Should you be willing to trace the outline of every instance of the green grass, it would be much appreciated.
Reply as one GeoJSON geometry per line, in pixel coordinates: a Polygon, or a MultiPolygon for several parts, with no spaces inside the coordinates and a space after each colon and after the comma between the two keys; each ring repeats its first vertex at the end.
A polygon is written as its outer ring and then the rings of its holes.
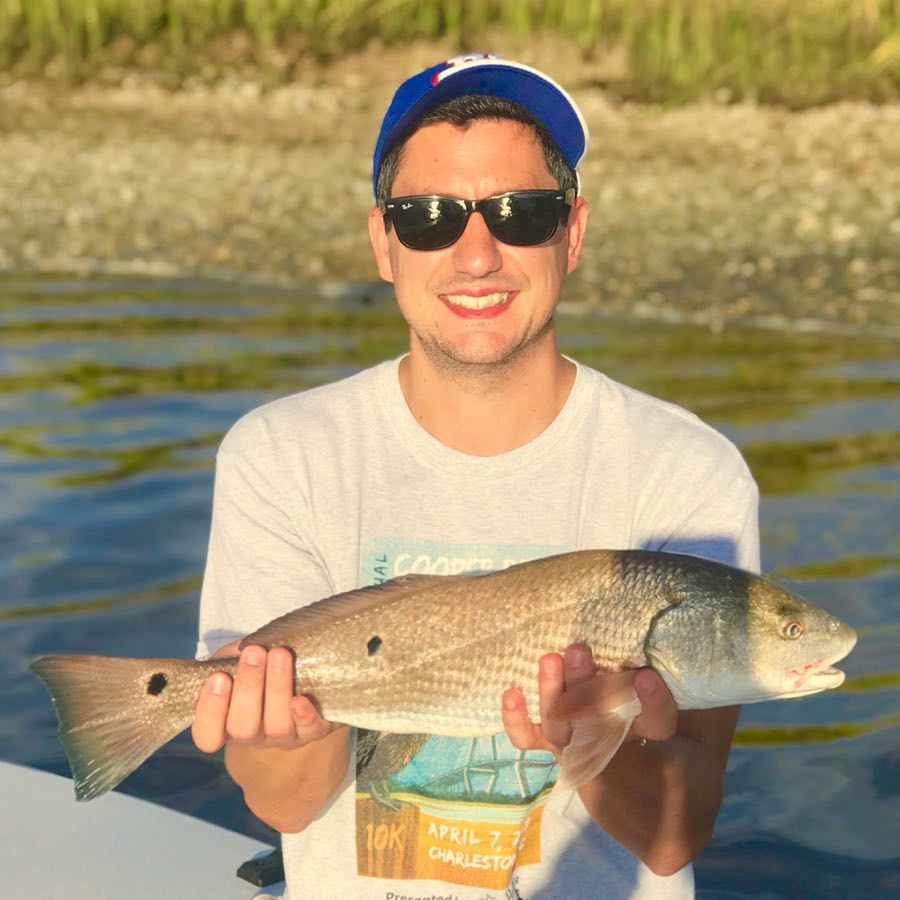
{"type": "Polygon", "coordinates": [[[94,614],[98,612],[141,604],[159,604],[187,595],[198,595],[202,578],[198,575],[190,575],[151,586],[118,593],[48,604],[38,604],[0,609],[0,622],[15,619],[53,617],[63,615],[94,614]]]}
{"type": "Polygon", "coordinates": [[[780,745],[802,743],[822,743],[830,741],[857,737],[863,734],[895,727],[900,724],[900,716],[892,713],[867,722],[850,722],[815,725],[785,726],[780,725],[774,726],[757,725],[738,728],[734,737],[734,746],[780,745]]]}
{"type": "Polygon", "coordinates": [[[883,101],[900,97],[900,0],[531,0],[435,0],[426,4],[413,0],[0,0],[0,66],[34,73],[53,60],[71,77],[85,77],[105,63],[151,64],[182,76],[227,62],[251,65],[278,79],[290,78],[298,59],[327,60],[365,46],[373,40],[390,46],[421,38],[444,38],[461,49],[483,49],[498,33],[525,41],[539,32],[552,31],[572,39],[573,50],[589,57],[612,56],[623,61],[605,86],[622,95],[638,99],[676,102],[721,89],[734,98],[750,97],[797,106],[851,96],[883,101]]]}
{"type": "Polygon", "coordinates": [[[742,451],[764,494],[796,493],[808,490],[816,483],[822,491],[822,482],[829,474],[833,476],[871,466],[893,465],[900,456],[900,431],[871,431],[861,434],[840,435],[819,440],[781,441],[769,441],[744,445],[742,451]]]}

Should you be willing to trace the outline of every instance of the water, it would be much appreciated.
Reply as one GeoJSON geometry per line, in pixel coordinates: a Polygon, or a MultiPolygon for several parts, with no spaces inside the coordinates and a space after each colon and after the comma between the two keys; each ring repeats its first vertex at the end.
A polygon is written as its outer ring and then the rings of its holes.
{"type": "MultiPolygon", "coordinates": [[[[0,696],[0,758],[66,774],[48,696],[25,668],[30,656],[49,651],[188,656],[194,651],[197,597],[207,538],[215,447],[225,429],[243,412],[265,401],[351,372],[403,350],[405,336],[388,294],[376,287],[318,293],[203,281],[5,276],[0,284],[0,627],[5,649],[0,665],[6,688],[0,696]]],[[[846,688],[800,701],[761,704],[744,709],[729,767],[726,795],[713,842],[697,863],[699,896],[708,897],[900,897],[900,541],[897,530],[900,471],[900,347],[895,336],[808,330],[794,334],[728,323],[720,332],[688,324],[567,315],[559,322],[563,349],[615,377],[695,410],[741,445],[762,489],[761,523],[765,569],[858,628],[861,642],[848,660],[846,688]]],[[[275,836],[247,812],[217,757],[202,756],[184,735],[149,760],[120,789],[267,840],[275,836]]]]}

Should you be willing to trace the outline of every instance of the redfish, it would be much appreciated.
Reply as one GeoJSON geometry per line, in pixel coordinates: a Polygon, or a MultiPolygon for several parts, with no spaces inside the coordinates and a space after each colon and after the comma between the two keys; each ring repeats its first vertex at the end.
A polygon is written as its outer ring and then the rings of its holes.
{"type": "MultiPolygon", "coordinates": [[[[845,675],[831,666],[849,653],[857,640],[854,630],[830,614],[757,575],[699,557],[656,551],[628,550],[584,550],[538,559],[488,574],[449,576],[407,575],[379,585],[332,596],[282,616],[245,638],[241,645],[288,646],[295,656],[295,691],[312,697],[326,719],[378,732],[478,737],[503,731],[500,696],[510,687],[523,689],[530,712],[538,710],[537,662],[541,656],[579,642],[591,648],[598,673],[619,672],[650,666],[661,675],[680,709],[697,709],[803,696],[840,685],[845,675]]],[[[95,798],[115,786],[162,745],[191,724],[201,686],[213,671],[236,672],[237,656],[202,661],[52,655],[35,658],[30,667],[44,681],[54,702],[78,800],[95,798]]],[[[640,707],[625,677],[622,686],[599,699],[582,690],[565,693],[550,715],[574,720],[573,738],[562,759],[560,782],[573,787],[600,773],[619,747],[640,707]]]]}

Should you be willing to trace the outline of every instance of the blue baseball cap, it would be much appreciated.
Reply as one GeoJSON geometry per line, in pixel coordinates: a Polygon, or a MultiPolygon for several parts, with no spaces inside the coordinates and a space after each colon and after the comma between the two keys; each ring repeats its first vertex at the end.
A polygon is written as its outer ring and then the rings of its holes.
{"type": "Polygon", "coordinates": [[[558,84],[542,72],[528,66],[487,54],[470,54],[452,58],[412,76],[399,86],[383,119],[373,158],[373,189],[375,189],[381,159],[394,142],[403,135],[414,121],[426,111],[447,100],[465,94],[480,94],[496,96],[515,102],[529,110],[544,126],[556,142],[568,164],[576,170],[588,147],[589,131],[583,116],[571,96],[558,84]]]}

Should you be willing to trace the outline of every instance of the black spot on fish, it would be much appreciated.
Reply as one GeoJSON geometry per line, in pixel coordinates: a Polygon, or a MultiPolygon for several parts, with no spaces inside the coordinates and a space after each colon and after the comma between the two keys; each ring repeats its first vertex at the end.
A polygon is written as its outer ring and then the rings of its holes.
{"type": "Polygon", "coordinates": [[[379,649],[383,643],[381,638],[377,635],[375,635],[368,641],[367,646],[368,654],[371,656],[375,654],[379,649]]]}
{"type": "Polygon", "coordinates": [[[168,683],[167,676],[162,672],[158,672],[151,676],[147,684],[147,693],[154,696],[158,695],[164,690],[168,683]]]}

